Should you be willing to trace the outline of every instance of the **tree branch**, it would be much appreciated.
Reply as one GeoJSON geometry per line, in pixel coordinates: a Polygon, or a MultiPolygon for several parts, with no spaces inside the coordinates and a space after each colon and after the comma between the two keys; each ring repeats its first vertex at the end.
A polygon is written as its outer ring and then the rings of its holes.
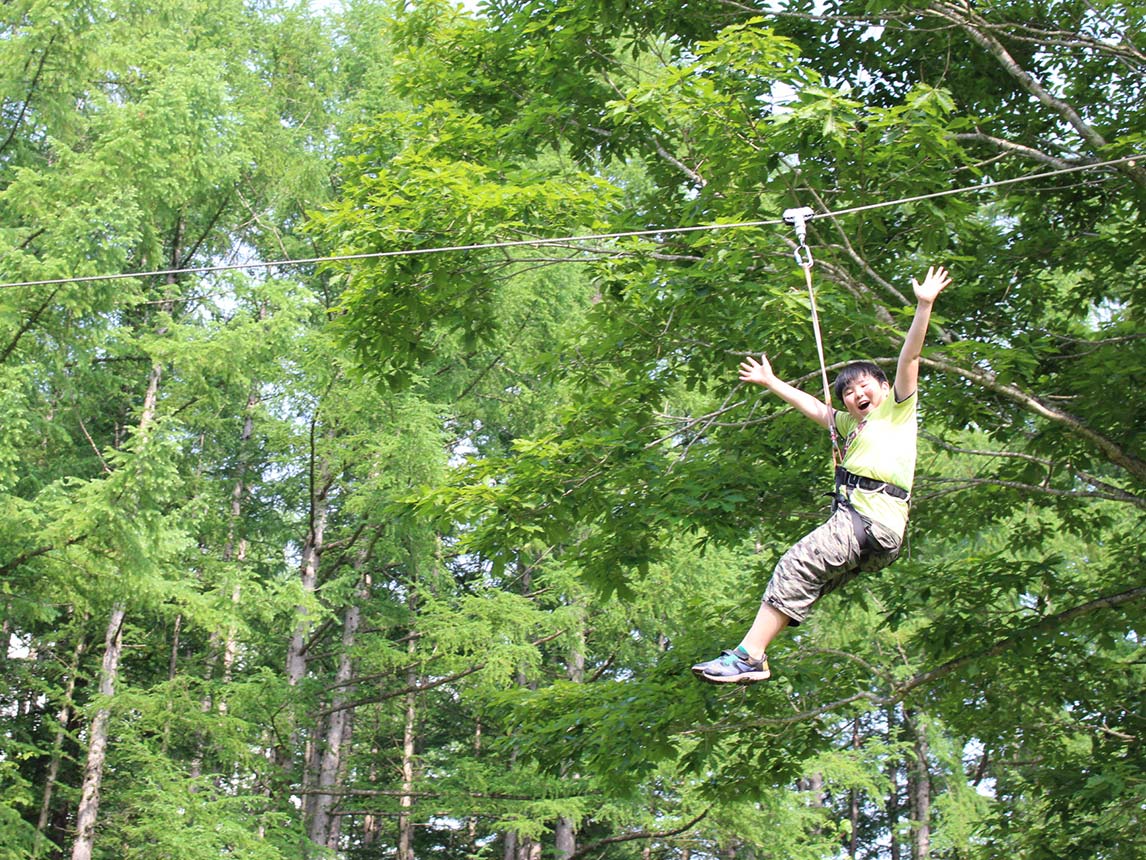
{"type": "Polygon", "coordinates": [[[661,839],[673,837],[689,830],[706,817],[712,807],[706,807],[701,813],[679,828],[663,831],[648,831],[644,830],[603,839],[588,844],[578,849],[568,856],[565,860],[574,860],[589,853],[613,844],[644,839],[661,839]]]}
{"type": "Polygon", "coordinates": [[[918,494],[917,499],[931,499],[978,486],[994,486],[1022,491],[1028,493],[1040,493],[1046,495],[1064,497],[1089,498],[1128,503],[1146,510],[1146,500],[1125,492],[1114,493],[1103,491],[1064,490],[1043,485],[1035,485],[1022,482],[993,478],[966,477],[968,478],[929,478],[928,483],[954,485],[932,493],[918,494]]]}
{"type": "MultiPolygon", "coordinates": [[[[5,578],[20,566],[36,558],[47,554],[58,548],[55,544],[49,544],[23,553],[0,566],[0,578],[5,578]]],[[[68,547],[88,539],[86,534],[66,540],[62,547],[68,547]]]]}
{"type": "Polygon", "coordinates": [[[0,364],[5,363],[15,350],[23,336],[33,328],[52,302],[59,291],[58,287],[53,290],[39,307],[28,317],[22,322],[6,348],[0,354],[0,364]]]}
{"type": "Polygon", "coordinates": [[[7,137],[0,146],[0,153],[4,152],[12,142],[19,128],[22,124],[33,95],[38,87],[40,78],[45,67],[50,50],[58,35],[58,31],[52,34],[40,57],[37,68],[19,112],[7,137]]]}
{"type": "Polygon", "coordinates": [[[702,188],[707,187],[707,180],[698,172],[694,169],[690,168],[666,149],[659,138],[654,138],[654,142],[657,153],[664,160],[676,167],[698,186],[702,188]]]}
{"type": "MultiPolygon", "coordinates": [[[[418,693],[425,692],[467,677],[480,671],[487,666],[487,662],[481,662],[453,674],[421,684],[408,685],[397,690],[385,692],[380,694],[330,707],[317,713],[319,717],[325,717],[340,711],[353,709],[363,705],[380,703],[395,698],[401,697],[411,693],[418,693]]],[[[566,630],[560,630],[552,634],[533,641],[529,645],[536,647],[553,640],[564,634],[566,630]]]]}
{"type": "Polygon", "coordinates": [[[1146,586],[1140,586],[1117,594],[1102,597],[1049,616],[1045,616],[1035,623],[1009,634],[983,650],[955,658],[931,670],[916,675],[895,689],[888,704],[901,701],[910,691],[946,676],[974,661],[997,656],[1010,648],[1021,639],[1059,628],[1076,618],[1104,609],[1109,609],[1146,598],[1146,586]]]}
{"type": "MultiPolygon", "coordinates": [[[[939,0],[927,7],[927,11],[942,19],[954,23],[974,42],[986,51],[1018,82],[1019,86],[1071,125],[1094,150],[1099,151],[1107,148],[1107,141],[1099,132],[1085,121],[1072,105],[1050,93],[1039,81],[1019,64],[1000,41],[989,31],[990,27],[982,17],[971,11],[970,3],[962,7],[939,0]]],[[[1142,187],[1146,187],[1146,170],[1132,163],[1123,163],[1116,168],[1142,187]]]]}
{"type": "Polygon", "coordinates": [[[1089,157],[1082,158],[1075,161],[1071,161],[1050,155],[1032,147],[990,135],[977,129],[975,132],[959,133],[953,134],[955,141],[983,143],[1003,152],[1017,154],[1029,159],[1052,167],[1056,169],[1070,169],[1081,164],[1096,163],[1096,159],[1089,157]]]}
{"type": "Polygon", "coordinates": [[[991,483],[1039,492],[1047,492],[1058,495],[1072,495],[1102,498],[1129,503],[1146,509],[1146,498],[1140,497],[1100,479],[1067,463],[1060,463],[1020,452],[983,450],[963,448],[950,444],[932,434],[921,431],[921,435],[938,447],[955,454],[988,458],[1018,459],[1044,467],[1048,470],[1048,481],[1052,472],[1057,469],[1063,469],[1077,479],[1100,489],[1101,493],[1083,491],[1053,490],[1046,485],[1038,486],[1008,482],[998,479],[961,478],[939,479],[927,479],[934,482],[949,482],[970,481],[982,483],[991,483]]]}
{"type": "Polygon", "coordinates": [[[1094,444],[1110,461],[1126,470],[1139,482],[1146,483],[1146,463],[1125,450],[1117,443],[1092,429],[1075,416],[1049,406],[1033,396],[1012,385],[1000,383],[992,372],[962,367],[942,358],[925,356],[920,359],[922,364],[960,376],[1031,411],[1053,422],[1064,426],[1076,435],[1094,444]]]}

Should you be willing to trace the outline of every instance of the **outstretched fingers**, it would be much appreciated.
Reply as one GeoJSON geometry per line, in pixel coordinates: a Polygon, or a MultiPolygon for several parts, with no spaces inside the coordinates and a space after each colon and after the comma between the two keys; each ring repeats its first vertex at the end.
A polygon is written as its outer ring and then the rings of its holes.
{"type": "Polygon", "coordinates": [[[772,370],[766,355],[762,354],[758,362],[753,356],[748,356],[739,364],[739,377],[742,382],[751,382],[763,385],[772,374],[772,370]]]}
{"type": "Polygon", "coordinates": [[[913,278],[912,285],[917,300],[930,302],[935,300],[939,293],[952,283],[952,277],[946,268],[942,266],[933,266],[928,269],[927,274],[921,283],[913,278]]]}

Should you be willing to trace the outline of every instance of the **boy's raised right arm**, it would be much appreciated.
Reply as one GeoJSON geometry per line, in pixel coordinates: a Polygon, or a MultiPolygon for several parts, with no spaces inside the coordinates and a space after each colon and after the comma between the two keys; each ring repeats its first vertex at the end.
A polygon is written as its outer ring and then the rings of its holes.
{"type": "Polygon", "coordinates": [[[912,283],[917,302],[916,311],[903,343],[897,365],[894,383],[894,390],[897,403],[904,401],[917,390],[920,358],[929,324],[933,305],[937,297],[953,280],[944,266],[931,266],[922,283],[913,278],[912,283]]]}
{"type": "Polygon", "coordinates": [[[762,354],[759,361],[750,356],[740,363],[740,381],[753,383],[764,387],[778,396],[802,414],[825,428],[829,427],[830,413],[826,404],[809,394],[788,384],[775,375],[766,356],[762,354]]]}

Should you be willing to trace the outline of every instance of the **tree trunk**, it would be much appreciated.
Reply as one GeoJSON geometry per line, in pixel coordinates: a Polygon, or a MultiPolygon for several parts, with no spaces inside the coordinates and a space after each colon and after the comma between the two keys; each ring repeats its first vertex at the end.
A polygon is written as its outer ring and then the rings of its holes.
{"type": "MultiPolygon", "coordinates": [[[[413,822],[412,811],[414,799],[412,795],[415,772],[415,749],[417,706],[416,692],[409,692],[405,698],[405,717],[403,739],[401,771],[402,777],[402,793],[399,799],[398,836],[398,860],[414,860],[413,845],[413,822]]],[[[407,674],[407,685],[413,687],[417,682],[417,672],[412,668],[407,674]]]]}
{"type": "MultiPolygon", "coordinates": [[[[888,775],[890,787],[886,808],[889,837],[889,860],[900,860],[901,854],[899,839],[900,802],[899,793],[900,764],[898,759],[893,758],[888,765],[888,775]]],[[[893,705],[887,710],[888,739],[890,744],[894,744],[898,739],[897,707],[893,705]]]]}
{"type": "MultiPolygon", "coordinates": [[[[249,539],[239,529],[243,513],[243,503],[248,493],[246,457],[244,451],[253,435],[254,411],[259,402],[257,386],[250,393],[246,402],[244,423],[239,438],[240,453],[238,473],[232,490],[227,537],[224,545],[222,560],[228,566],[233,562],[241,565],[245,562],[249,549],[249,539]]],[[[238,636],[236,626],[232,624],[227,631],[222,650],[222,680],[225,685],[231,680],[238,649],[238,636]]],[[[241,587],[237,582],[232,589],[232,604],[237,608],[241,598],[241,587]]],[[[222,701],[219,705],[220,712],[226,712],[226,703],[222,701]]],[[[265,308],[260,308],[260,318],[266,318],[265,308]]]]}
{"type": "MultiPolygon", "coordinates": [[[[314,448],[314,422],[311,423],[311,490],[308,528],[304,539],[299,567],[299,579],[304,594],[309,597],[314,594],[317,587],[321,554],[323,550],[328,513],[328,493],[333,482],[325,462],[316,458],[314,448]]],[[[289,686],[297,688],[307,673],[309,640],[312,632],[312,621],[309,607],[301,602],[296,608],[296,622],[288,642],[285,664],[286,679],[289,686]]],[[[284,771],[288,769],[301,739],[296,725],[291,728],[285,749],[280,745],[275,756],[276,762],[284,771]]],[[[308,741],[304,754],[303,784],[308,782],[308,774],[313,772],[315,747],[308,741]]]]}
{"type": "MultiPolygon", "coordinates": [[[[806,792],[810,795],[809,799],[811,806],[815,809],[822,809],[824,805],[823,778],[822,773],[814,773],[797,781],[797,786],[799,790],[806,792]]],[[[814,833],[818,834],[822,833],[822,826],[818,824],[813,829],[814,833]]]]}
{"type": "MultiPolygon", "coordinates": [[[[308,836],[314,843],[333,850],[337,849],[340,817],[334,813],[338,797],[332,793],[321,793],[323,789],[333,789],[339,782],[343,767],[343,756],[350,738],[354,711],[346,706],[353,696],[354,687],[351,683],[354,668],[351,657],[361,623],[361,604],[369,597],[370,581],[369,575],[364,575],[357,590],[355,602],[345,609],[341,652],[334,682],[334,693],[331,699],[331,713],[327,719],[316,788],[319,792],[314,794],[308,824],[308,836]]],[[[362,552],[355,567],[361,570],[366,564],[367,554],[362,552]]]]}
{"type": "Polygon", "coordinates": [[[573,820],[561,815],[557,820],[555,827],[555,847],[558,860],[565,860],[573,855],[576,850],[576,833],[573,820]]]}
{"type": "MultiPolygon", "coordinates": [[[[555,847],[557,860],[565,860],[573,855],[576,850],[576,833],[574,821],[564,816],[559,816],[555,824],[555,847]]],[[[585,662],[584,649],[584,636],[582,632],[577,644],[570,653],[567,671],[570,681],[579,684],[584,683],[584,668],[585,662]]],[[[563,767],[563,774],[566,778],[576,780],[578,777],[576,773],[568,774],[563,767]]]]}
{"type": "MultiPolygon", "coordinates": [[[[417,637],[411,635],[407,643],[409,666],[406,676],[406,686],[412,692],[406,693],[401,768],[401,795],[399,799],[398,836],[398,851],[397,860],[414,860],[414,829],[412,812],[414,801],[413,795],[415,772],[417,703],[417,693],[413,691],[417,685],[418,677],[416,661],[417,637]]],[[[417,607],[417,572],[413,565],[407,604],[411,620],[410,632],[414,633],[417,607]]]]}
{"type": "MultiPolygon", "coordinates": [[[[100,800],[100,790],[105,761],[111,715],[110,708],[105,706],[98,710],[89,728],[88,751],[76,820],[76,835],[72,851],[72,860],[91,860],[95,830],[100,800]]],[[[107,700],[114,695],[122,649],[122,631],[126,612],[124,604],[118,602],[110,613],[105,639],[105,647],[100,676],[99,695],[107,700]]]]}
{"type": "Polygon", "coordinates": [[[40,856],[51,815],[52,799],[63,755],[63,749],[72,717],[73,699],[80,662],[86,647],[86,641],[81,633],[73,653],[73,659],[69,667],[63,702],[58,715],[59,726],[56,731],[42,795],[40,811],[37,824],[36,840],[33,850],[33,857],[40,856]]]}
{"type": "MultiPolygon", "coordinates": [[[[532,860],[535,855],[535,843],[531,839],[516,832],[507,832],[505,836],[505,860],[532,860]]],[[[521,573],[519,581],[522,594],[529,595],[532,591],[532,567],[519,561],[521,568],[521,573]]],[[[536,684],[528,681],[523,669],[519,668],[516,674],[516,683],[520,686],[536,689],[536,684]]],[[[510,752],[508,765],[510,770],[514,768],[517,757],[517,751],[515,746],[510,752]]],[[[540,845],[536,845],[536,856],[540,857],[540,845]]]]}
{"type": "MultiPolygon", "coordinates": [[[[382,831],[380,816],[368,812],[363,817],[361,840],[361,844],[368,848],[374,845],[380,838],[382,831]]],[[[379,772],[378,763],[381,759],[381,751],[377,745],[372,745],[370,753],[370,764],[367,773],[368,784],[376,784],[379,780],[379,772]]]]}
{"type": "Polygon", "coordinates": [[[930,853],[930,821],[931,783],[928,759],[929,755],[929,747],[926,735],[926,727],[911,710],[905,710],[905,723],[912,735],[915,754],[909,773],[908,785],[911,814],[913,821],[912,860],[928,860],[930,853]]]}
{"type": "MultiPolygon", "coordinates": [[[[300,580],[304,593],[308,596],[313,594],[317,585],[320,559],[324,546],[324,537],[328,514],[328,494],[333,482],[328,463],[318,455],[315,437],[318,419],[317,414],[310,421],[310,473],[311,489],[309,503],[308,527],[301,554],[300,569],[300,580]]],[[[288,684],[295,687],[306,674],[308,637],[311,631],[310,609],[300,604],[296,609],[296,624],[288,646],[286,669],[288,684]]]]}
{"type": "MultiPolygon", "coordinates": [[[[242,515],[242,505],[247,493],[246,475],[247,471],[245,458],[240,454],[237,478],[232,490],[227,535],[223,548],[222,559],[225,568],[235,561],[241,564],[245,561],[250,543],[245,535],[237,536],[242,515]]],[[[225,686],[231,679],[238,648],[236,625],[232,624],[228,629],[221,646],[222,658],[222,681],[225,686]]],[[[240,451],[253,436],[253,412],[259,400],[257,391],[251,391],[246,404],[244,424],[239,437],[240,451]]],[[[205,680],[210,681],[214,675],[216,662],[220,652],[219,635],[217,631],[211,631],[205,670],[205,680]]],[[[189,775],[196,780],[202,772],[203,745],[200,737],[195,744],[196,753],[189,766],[189,775]]],[[[209,692],[201,701],[201,711],[206,714],[216,706],[209,692]]],[[[237,582],[232,589],[232,604],[237,608],[241,598],[241,587],[237,582]]],[[[221,701],[218,706],[220,713],[226,713],[226,701],[221,701]]]]}
{"type": "MultiPolygon", "coordinates": [[[[168,681],[173,682],[176,677],[178,669],[178,656],[181,644],[181,638],[183,619],[182,613],[177,613],[173,621],[172,638],[169,656],[168,675],[168,681]]],[[[166,757],[169,753],[171,729],[174,713],[174,703],[170,693],[167,702],[167,708],[168,718],[164,724],[161,748],[162,754],[166,757]]]]}
{"type": "MultiPolygon", "coordinates": [[[[72,860],[91,860],[95,827],[97,821],[103,772],[106,757],[111,711],[106,705],[98,710],[89,727],[87,756],[76,819],[76,836],[73,843],[72,860]]],[[[126,612],[126,604],[117,601],[111,611],[105,637],[105,649],[100,673],[99,695],[110,699],[114,694],[122,648],[122,630],[126,612]]],[[[147,432],[154,419],[157,407],[159,385],[162,375],[162,367],[155,363],[151,368],[138,427],[140,435],[147,432]]]]}
{"type": "MultiPolygon", "coordinates": [[[[111,709],[105,705],[98,710],[89,727],[88,748],[80,799],[76,815],[76,834],[72,850],[72,860],[91,860],[93,848],[95,827],[97,823],[103,772],[106,758],[111,716],[111,709]]],[[[126,614],[126,604],[117,601],[111,611],[105,637],[105,649],[100,673],[99,694],[105,700],[114,696],[123,644],[123,626],[126,614]]],[[[151,367],[138,425],[138,432],[141,437],[147,433],[154,421],[158,406],[158,393],[163,370],[158,362],[151,367]]],[[[172,248],[172,268],[176,267],[182,241],[183,219],[179,218],[177,223],[172,248]]],[[[162,306],[169,312],[172,306],[170,300],[162,306]]],[[[174,284],[174,275],[168,275],[167,283],[174,284]]],[[[162,334],[167,329],[161,328],[156,332],[162,334]]]]}
{"type": "MultiPolygon", "coordinates": [[[[91,860],[100,799],[100,791],[106,755],[111,715],[110,707],[104,706],[98,710],[89,727],[88,750],[76,819],[76,836],[73,843],[72,860],[91,860]]],[[[111,611],[105,637],[105,649],[100,673],[99,695],[108,700],[114,695],[123,643],[122,635],[127,606],[123,602],[116,602],[111,611]]],[[[157,412],[159,386],[163,369],[157,362],[151,368],[137,430],[141,436],[149,430],[157,412]]]]}
{"type": "MultiPolygon", "coordinates": [[[[467,820],[467,847],[469,856],[476,856],[478,851],[478,819],[474,816],[469,816],[467,820]]],[[[482,723],[480,716],[475,720],[472,748],[475,759],[479,758],[482,752],[482,723]]]]}
{"type": "MultiPolygon", "coordinates": [[[[303,547],[299,571],[302,588],[306,595],[313,595],[317,585],[320,556],[323,546],[327,514],[325,493],[314,499],[311,523],[303,547]]],[[[310,610],[307,606],[300,604],[296,609],[296,623],[289,642],[286,663],[287,683],[296,687],[305,676],[307,667],[307,652],[308,637],[311,630],[310,610]]]]}
{"type": "MultiPolygon", "coordinates": [[[[858,833],[860,806],[860,794],[858,790],[852,788],[849,793],[849,801],[850,835],[848,847],[849,858],[856,860],[858,847],[858,833]]],[[[853,720],[853,734],[852,743],[853,749],[858,750],[861,746],[860,722],[858,717],[853,720]]]]}
{"type": "MultiPolygon", "coordinates": [[[[239,532],[239,525],[242,521],[243,503],[248,492],[246,459],[241,454],[237,478],[232,491],[230,517],[227,540],[224,546],[223,561],[228,565],[233,561],[240,565],[245,562],[249,549],[249,541],[246,535],[239,532]]],[[[222,680],[225,685],[230,682],[238,650],[238,633],[235,625],[230,625],[223,646],[223,662],[222,680]]],[[[240,451],[244,450],[253,434],[254,411],[259,402],[257,387],[248,396],[243,427],[240,434],[240,451]]],[[[232,604],[237,608],[241,599],[241,586],[236,582],[232,591],[232,604]]],[[[220,702],[219,711],[226,712],[226,702],[220,702]]],[[[266,318],[266,309],[260,307],[260,318],[266,318]]]]}

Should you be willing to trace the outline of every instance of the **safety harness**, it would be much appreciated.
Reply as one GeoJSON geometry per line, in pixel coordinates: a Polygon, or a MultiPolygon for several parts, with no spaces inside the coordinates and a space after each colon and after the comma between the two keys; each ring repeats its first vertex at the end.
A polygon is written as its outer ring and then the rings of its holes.
{"type": "Polygon", "coordinates": [[[881,492],[905,501],[909,500],[909,491],[901,487],[850,472],[842,466],[848,443],[841,445],[835,422],[822,339],[811,273],[814,261],[811,251],[806,242],[807,223],[816,213],[809,207],[784,210],[783,220],[794,228],[797,240],[794,256],[796,263],[803,269],[809,296],[812,323],[820,366],[835,473],[835,489],[831,494],[833,513],[843,506],[850,514],[854,532],[861,550],[861,561],[879,546],[871,531],[871,520],[854,509],[851,503],[849,490],[857,488],[872,492],[881,492]]]}

